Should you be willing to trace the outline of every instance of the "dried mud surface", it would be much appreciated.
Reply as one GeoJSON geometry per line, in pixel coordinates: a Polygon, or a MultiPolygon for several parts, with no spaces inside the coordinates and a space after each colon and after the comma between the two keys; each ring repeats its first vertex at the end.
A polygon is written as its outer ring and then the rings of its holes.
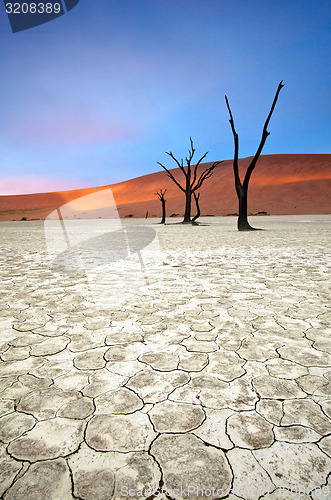
{"type": "Polygon", "coordinates": [[[330,240],[331,216],[254,217],[252,224],[266,230],[249,233],[237,233],[234,218],[205,218],[195,227],[173,223],[161,226],[154,220],[127,220],[132,232],[136,226],[147,228],[156,232],[153,244],[125,258],[75,273],[59,272],[51,267],[42,222],[1,222],[0,227],[1,242],[0,355],[0,496],[5,499],[46,500],[145,498],[174,499],[207,497],[215,499],[331,499],[331,443],[330,240]]]}

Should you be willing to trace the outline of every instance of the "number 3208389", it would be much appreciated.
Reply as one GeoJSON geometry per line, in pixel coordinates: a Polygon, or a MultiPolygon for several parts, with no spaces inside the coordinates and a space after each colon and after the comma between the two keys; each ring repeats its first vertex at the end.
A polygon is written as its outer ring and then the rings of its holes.
{"type": "Polygon", "coordinates": [[[9,14],[33,14],[37,13],[42,14],[44,13],[49,14],[59,14],[61,10],[61,3],[53,3],[55,4],[49,2],[45,3],[40,2],[38,3],[29,3],[31,4],[25,3],[6,3],[6,12],[9,14]]]}

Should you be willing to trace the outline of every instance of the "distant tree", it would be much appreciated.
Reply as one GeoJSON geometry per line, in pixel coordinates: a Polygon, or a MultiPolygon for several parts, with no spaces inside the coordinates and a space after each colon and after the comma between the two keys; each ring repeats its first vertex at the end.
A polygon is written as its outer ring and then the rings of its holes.
{"type": "Polygon", "coordinates": [[[156,192],[155,195],[157,195],[162,205],[162,219],[160,223],[163,224],[165,223],[166,217],[166,210],[165,206],[166,204],[166,200],[164,197],[164,196],[167,191],[167,189],[164,190],[164,192],[161,188],[160,191],[156,192]]]}
{"type": "Polygon", "coordinates": [[[196,205],[197,211],[196,215],[192,218],[192,225],[197,224],[195,221],[199,218],[201,214],[200,210],[199,201],[200,193],[195,193],[194,191],[194,197],[196,205]]]}
{"type": "Polygon", "coordinates": [[[200,189],[204,181],[212,175],[214,170],[221,162],[214,162],[211,166],[207,168],[198,176],[198,167],[208,153],[207,151],[198,161],[195,165],[192,165],[192,161],[195,151],[192,138],[190,138],[191,149],[189,149],[189,156],[185,158],[186,166],[183,165],[183,159],[179,162],[174,156],[172,152],[166,152],[176,163],[185,176],[185,182],[183,186],[179,183],[171,172],[161,163],[157,162],[167,173],[167,174],[171,179],[179,188],[179,189],[185,193],[185,211],[182,223],[191,223],[191,204],[192,194],[199,189],[200,189]]]}
{"type": "Polygon", "coordinates": [[[255,155],[248,167],[243,182],[241,182],[239,171],[238,159],[239,151],[239,139],[236,131],[232,114],[227,96],[225,95],[226,104],[230,115],[230,120],[229,120],[234,138],[235,151],[234,154],[233,166],[235,181],[235,187],[239,202],[239,214],[237,226],[239,231],[248,231],[256,229],[251,227],[247,219],[247,197],[249,180],[259,158],[267,138],[270,134],[267,129],[268,125],[276,104],[280,92],[284,85],[281,81],[278,86],[270,111],[263,128],[262,137],[255,155]]]}

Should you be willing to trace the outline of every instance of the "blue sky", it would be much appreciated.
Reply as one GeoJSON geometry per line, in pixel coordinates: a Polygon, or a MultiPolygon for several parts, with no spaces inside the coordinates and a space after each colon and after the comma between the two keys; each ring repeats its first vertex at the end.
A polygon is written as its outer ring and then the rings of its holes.
{"type": "Polygon", "coordinates": [[[285,84],[269,126],[271,134],[262,153],[330,153],[330,2],[322,0],[127,0],[80,0],[79,4],[67,14],[39,27],[13,34],[2,3],[0,13],[1,110],[0,131],[0,194],[25,193],[88,187],[115,183],[159,170],[158,161],[174,166],[164,152],[171,150],[177,157],[186,157],[191,135],[199,155],[209,150],[207,161],[233,158],[233,140],[223,94],[228,95],[240,140],[240,158],[253,155],[260,139],[263,125],[280,79],[285,84]]]}

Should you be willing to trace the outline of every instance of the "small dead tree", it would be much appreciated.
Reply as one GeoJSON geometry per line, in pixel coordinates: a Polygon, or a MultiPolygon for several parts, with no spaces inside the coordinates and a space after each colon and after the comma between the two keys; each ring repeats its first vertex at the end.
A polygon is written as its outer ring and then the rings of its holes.
{"type": "Polygon", "coordinates": [[[270,133],[267,129],[268,125],[276,104],[280,92],[284,85],[281,80],[278,86],[271,108],[263,128],[262,137],[255,155],[248,167],[243,182],[241,182],[239,171],[238,159],[239,151],[239,138],[236,131],[232,114],[227,96],[225,95],[226,104],[230,115],[230,120],[229,120],[234,138],[234,144],[235,148],[233,164],[233,168],[235,180],[235,187],[239,202],[239,214],[237,226],[239,231],[248,231],[256,229],[251,227],[247,219],[247,197],[249,180],[259,158],[267,138],[270,133]]]}
{"type": "Polygon", "coordinates": [[[166,210],[165,206],[166,204],[166,200],[164,197],[164,196],[167,191],[167,189],[164,190],[164,192],[161,188],[160,191],[156,192],[155,195],[157,195],[162,205],[162,219],[160,223],[163,224],[165,223],[166,217],[166,210]]]}
{"type": "Polygon", "coordinates": [[[186,164],[184,168],[183,159],[179,162],[174,156],[172,152],[166,152],[175,162],[185,176],[185,181],[184,186],[181,185],[170,171],[161,162],[157,162],[167,173],[168,177],[179,187],[179,189],[185,193],[185,211],[182,223],[191,223],[191,204],[192,194],[199,189],[200,189],[204,181],[212,175],[214,170],[221,162],[214,162],[211,166],[207,168],[198,176],[198,168],[202,161],[208,153],[207,151],[198,161],[194,166],[192,162],[195,151],[192,138],[190,138],[191,149],[189,149],[189,156],[185,158],[186,164]]]}
{"type": "Polygon", "coordinates": [[[194,191],[194,197],[196,205],[197,212],[195,216],[192,219],[192,225],[196,225],[198,223],[194,222],[199,218],[201,214],[200,210],[199,201],[200,193],[195,193],[194,191]]]}

